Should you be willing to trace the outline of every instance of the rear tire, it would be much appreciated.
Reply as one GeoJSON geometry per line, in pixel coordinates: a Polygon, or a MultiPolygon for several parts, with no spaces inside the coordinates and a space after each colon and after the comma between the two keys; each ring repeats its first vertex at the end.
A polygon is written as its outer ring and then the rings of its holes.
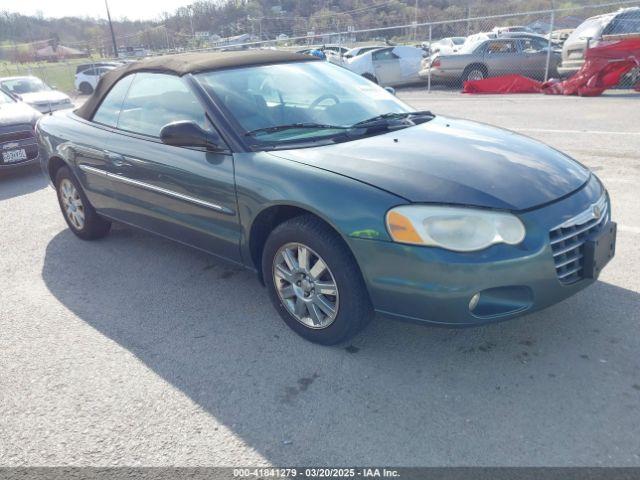
{"type": "Polygon", "coordinates": [[[79,89],[82,94],[86,94],[87,95],[93,93],[93,88],[89,83],[85,82],[84,82],[80,84],[79,89]]]}
{"type": "Polygon", "coordinates": [[[65,166],[58,169],[55,178],[55,185],[60,208],[64,218],[68,226],[75,235],[84,240],[93,240],[105,237],[109,233],[111,226],[111,222],[99,216],[88,200],[79,183],[68,167],[65,166]]]}
{"type": "Polygon", "coordinates": [[[302,337],[312,342],[324,345],[333,345],[349,340],[365,327],[373,317],[373,309],[359,268],[349,249],[337,233],[318,218],[311,215],[303,215],[284,222],[274,229],[265,243],[262,258],[262,272],[272,303],[286,324],[302,337]]]}

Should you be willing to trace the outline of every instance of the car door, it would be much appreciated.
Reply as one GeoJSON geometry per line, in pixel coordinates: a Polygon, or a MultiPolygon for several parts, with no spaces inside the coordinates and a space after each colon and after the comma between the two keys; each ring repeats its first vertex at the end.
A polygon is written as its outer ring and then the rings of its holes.
{"type": "Polygon", "coordinates": [[[79,87],[83,82],[89,83],[92,87],[96,87],[95,86],[92,81],[93,77],[95,74],[95,67],[92,67],[82,71],[76,75],[77,80],[76,81],[77,85],[75,86],[79,87]]]}
{"type": "Polygon", "coordinates": [[[394,49],[391,47],[373,51],[371,54],[374,73],[380,85],[395,85],[401,81],[400,62],[400,57],[394,53],[394,49]]]}
{"type": "Polygon", "coordinates": [[[522,60],[522,55],[519,49],[518,41],[511,39],[502,39],[498,40],[493,40],[486,42],[484,53],[484,62],[488,69],[489,77],[515,73],[520,74],[524,73],[524,66],[522,60]]]}
{"type": "Polygon", "coordinates": [[[160,131],[166,124],[181,120],[195,121],[203,128],[216,133],[202,105],[185,79],[167,74],[142,72],[122,78],[111,90],[93,117],[97,130],[102,130],[91,140],[92,147],[82,155],[80,169],[85,177],[85,184],[97,209],[111,217],[233,260],[239,261],[239,228],[233,170],[233,158],[229,151],[208,151],[202,148],[189,148],[166,145],[160,141],[160,131]]]}
{"type": "MultiPolygon", "coordinates": [[[[548,44],[544,39],[534,38],[522,38],[520,42],[523,57],[523,74],[535,78],[544,78],[546,67],[548,44]]],[[[550,72],[554,73],[558,58],[557,54],[552,52],[550,59],[550,72]]]]}
{"type": "Polygon", "coordinates": [[[408,84],[420,81],[419,73],[424,52],[420,49],[408,46],[402,46],[398,47],[395,47],[393,51],[399,58],[400,77],[398,83],[408,84]]]}

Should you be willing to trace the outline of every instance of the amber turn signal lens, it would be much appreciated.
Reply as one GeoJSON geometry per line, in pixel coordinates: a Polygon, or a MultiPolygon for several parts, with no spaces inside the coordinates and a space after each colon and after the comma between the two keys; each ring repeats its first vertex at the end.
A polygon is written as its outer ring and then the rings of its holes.
{"type": "Polygon", "coordinates": [[[410,220],[404,216],[394,211],[390,211],[387,216],[387,225],[392,239],[397,242],[417,244],[422,244],[423,241],[414,228],[410,220]]]}

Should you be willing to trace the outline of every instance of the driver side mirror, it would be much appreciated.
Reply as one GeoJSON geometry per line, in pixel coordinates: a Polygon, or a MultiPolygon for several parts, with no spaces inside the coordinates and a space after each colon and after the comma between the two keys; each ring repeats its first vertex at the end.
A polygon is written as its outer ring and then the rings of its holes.
{"type": "Polygon", "coordinates": [[[396,94],[396,90],[392,87],[386,86],[388,87],[384,87],[385,90],[391,94],[395,96],[396,94]]]}
{"type": "Polygon", "coordinates": [[[160,138],[163,143],[168,145],[184,147],[203,147],[212,151],[218,151],[223,150],[221,138],[216,133],[205,130],[192,121],[176,121],[166,125],[161,129],[160,138]]]}

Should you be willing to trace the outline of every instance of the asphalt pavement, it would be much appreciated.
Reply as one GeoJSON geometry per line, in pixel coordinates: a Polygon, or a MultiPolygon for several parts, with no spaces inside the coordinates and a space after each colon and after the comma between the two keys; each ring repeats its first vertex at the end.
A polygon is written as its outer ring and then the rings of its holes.
{"type": "Polygon", "coordinates": [[[574,156],[597,173],[611,192],[614,219],[619,223],[617,255],[596,284],[556,306],[519,319],[474,329],[449,330],[376,319],[350,346],[327,348],[308,343],[289,330],[271,307],[265,290],[253,275],[195,250],[119,225],[108,238],[95,242],[78,241],[65,226],[53,192],[37,169],[0,175],[0,465],[129,465],[356,465],[435,466],[459,465],[560,466],[640,466],[640,94],[616,92],[598,98],[552,97],[534,95],[474,96],[410,89],[398,95],[417,108],[494,124],[532,136],[574,156]]]}

